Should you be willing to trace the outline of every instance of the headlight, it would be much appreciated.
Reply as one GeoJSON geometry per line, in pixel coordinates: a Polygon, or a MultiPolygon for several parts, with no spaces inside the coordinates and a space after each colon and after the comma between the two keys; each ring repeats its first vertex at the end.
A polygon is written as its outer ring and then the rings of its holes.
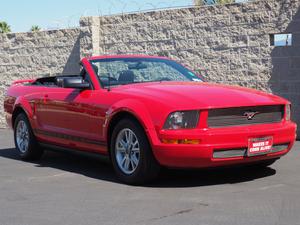
{"type": "Polygon", "coordinates": [[[287,121],[291,120],[291,106],[289,103],[287,106],[286,104],[285,117],[285,118],[287,121]]]}
{"type": "Polygon", "coordinates": [[[169,115],[165,123],[163,128],[166,129],[174,130],[175,129],[187,129],[196,128],[199,118],[199,111],[177,111],[179,112],[174,112],[169,115]]]}

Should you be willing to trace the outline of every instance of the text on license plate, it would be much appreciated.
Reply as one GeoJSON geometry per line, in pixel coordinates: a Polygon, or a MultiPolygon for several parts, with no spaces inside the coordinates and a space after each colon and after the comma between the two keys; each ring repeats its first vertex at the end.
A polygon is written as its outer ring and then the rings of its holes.
{"type": "Polygon", "coordinates": [[[261,154],[270,152],[272,149],[273,141],[273,137],[264,137],[266,138],[253,139],[249,139],[248,150],[248,155],[250,155],[261,154]]]}

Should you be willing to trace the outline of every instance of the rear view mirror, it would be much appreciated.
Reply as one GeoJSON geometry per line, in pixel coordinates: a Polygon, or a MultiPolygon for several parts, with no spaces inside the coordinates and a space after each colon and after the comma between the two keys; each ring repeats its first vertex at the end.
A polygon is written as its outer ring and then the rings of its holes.
{"type": "Polygon", "coordinates": [[[86,89],[90,88],[90,84],[86,82],[80,77],[65,77],[67,78],[63,78],[62,82],[62,86],[65,88],[69,88],[82,89],[86,89]]]}

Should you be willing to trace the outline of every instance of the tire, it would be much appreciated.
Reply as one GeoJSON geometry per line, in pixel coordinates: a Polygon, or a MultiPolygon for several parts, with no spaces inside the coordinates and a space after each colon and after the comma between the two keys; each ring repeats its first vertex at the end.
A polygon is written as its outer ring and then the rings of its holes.
{"type": "Polygon", "coordinates": [[[19,155],[22,160],[30,161],[31,160],[36,160],[40,159],[43,154],[43,150],[40,148],[32,131],[32,129],[26,115],[24,113],[20,113],[16,118],[14,125],[14,139],[16,150],[17,150],[19,155]]]}
{"type": "Polygon", "coordinates": [[[158,163],[154,157],[148,140],[143,128],[136,122],[132,120],[128,119],[123,119],[117,124],[112,133],[111,139],[110,154],[112,164],[117,176],[121,181],[125,183],[134,185],[143,184],[152,180],[157,177],[160,167],[158,163]]]}

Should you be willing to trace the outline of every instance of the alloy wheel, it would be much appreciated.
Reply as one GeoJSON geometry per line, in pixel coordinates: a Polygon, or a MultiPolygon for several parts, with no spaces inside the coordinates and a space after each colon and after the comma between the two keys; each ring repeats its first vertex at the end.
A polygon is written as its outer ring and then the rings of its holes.
{"type": "Polygon", "coordinates": [[[125,174],[130,175],[136,170],[139,164],[140,158],[140,145],[137,137],[133,131],[131,129],[125,128],[120,131],[117,136],[115,146],[115,150],[116,154],[115,155],[118,166],[125,174]]]}

